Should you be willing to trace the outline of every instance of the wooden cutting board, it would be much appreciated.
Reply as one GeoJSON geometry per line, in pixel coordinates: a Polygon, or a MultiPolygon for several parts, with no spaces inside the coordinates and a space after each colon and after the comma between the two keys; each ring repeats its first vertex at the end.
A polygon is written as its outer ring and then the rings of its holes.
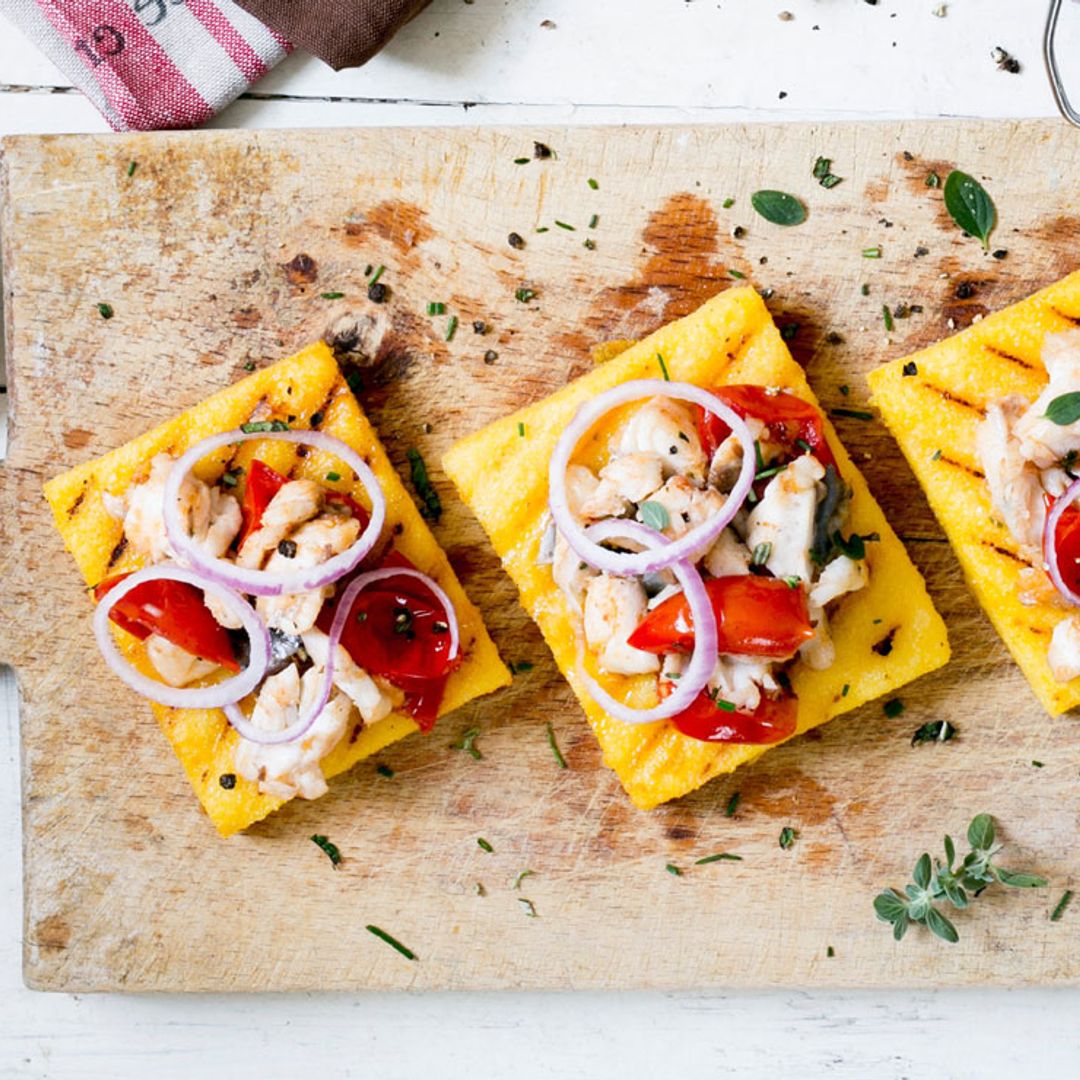
{"type": "Polygon", "coordinates": [[[12,439],[0,490],[0,658],[16,666],[22,694],[26,979],[33,987],[64,990],[981,985],[1080,981],[1076,909],[1054,924],[1048,913],[1077,874],[1080,733],[1073,718],[1047,719],[964,586],[955,562],[896,448],[879,423],[839,419],[838,428],[927,578],[952,633],[953,663],[902,692],[905,713],[890,720],[875,703],[654,814],[635,811],[602,764],[591,734],[477,527],[446,485],[437,461],[453,440],[585,371],[594,342],[643,335],[744,275],[762,289],[828,407],[864,404],[866,371],[1049,283],[1080,263],[1080,134],[1060,123],[959,123],[760,127],[252,132],[20,138],[4,143],[3,242],[12,439]],[[364,402],[399,467],[412,445],[424,452],[447,511],[436,531],[509,661],[525,667],[511,687],[359,767],[316,803],[297,802],[240,838],[218,839],[144,705],[106,673],[90,637],[90,608],[40,495],[44,478],[108,449],[260,365],[356,319],[366,368],[364,402]],[[896,945],[870,908],[882,885],[903,885],[916,857],[983,810],[997,815],[1010,866],[1044,872],[1053,884],[1043,892],[990,892],[957,920],[962,940],[951,947],[918,930],[896,945]],[[927,176],[956,166],[983,178],[1001,211],[993,258],[952,226],[927,176]],[[796,192],[811,210],[804,226],[781,230],[753,214],[748,195],[763,186],[796,192]],[[961,733],[951,744],[911,747],[911,733],[933,718],[949,718],[961,733]],[[366,267],[383,265],[389,300],[380,307],[366,299],[366,267]],[[826,191],[810,175],[816,156],[830,156],[843,184],[826,191]],[[364,929],[380,925],[419,954],[411,964],[364,929]],[[326,833],[345,855],[336,873],[309,835],[326,833]],[[427,302],[441,300],[460,321],[452,341],[427,302]],[[558,770],[545,737],[551,721],[570,768],[558,770]],[[474,726],[481,760],[449,747],[474,726]],[[887,335],[881,305],[913,309],[887,335]],[[695,867],[694,860],[724,850],[744,859],[695,867]],[[777,844],[784,825],[800,832],[790,851],[777,844]],[[549,160],[533,160],[534,138],[556,151],[549,160]],[[535,303],[514,300],[518,286],[536,290],[535,303]]]}

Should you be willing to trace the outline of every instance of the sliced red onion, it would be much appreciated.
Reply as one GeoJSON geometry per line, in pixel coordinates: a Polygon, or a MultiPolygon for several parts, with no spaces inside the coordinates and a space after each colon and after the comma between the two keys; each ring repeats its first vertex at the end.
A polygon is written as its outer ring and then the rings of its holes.
{"type": "Polygon", "coordinates": [[[371,469],[353,449],[339,439],[317,431],[269,431],[247,432],[238,429],[206,438],[193,446],[177,461],[169,475],[164,490],[164,520],[168,539],[178,559],[202,572],[208,579],[248,595],[271,596],[309,592],[332,583],[351,571],[372,549],[380,536],[385,520],[386,502],[377,479],[371,469]],[[371,503],[371,517],[367,527],[349,548],[320,565],[283,573],[276,573],[240,567],[230,560],[210,556],[187,531],[180,516],[179,497],[182,482],[198,461],[221,447],[257,439],[273,439],[312,446],[337,457],[354,471],[366,490],[371,503]]]}
{"type": "MultiPolygon", "coordinates": [[[[718,655],[718,638],[716,618],[701,576],[688,560],[679,560],[669,566],[682,586],[687,600],[694,629],[694,649],[689,663],[677,683],[676,690],[657,706],[645,710],[633,708],[619,701],[602,688],[585,668],[580,649],[578,660],[578,674],[592,698],[612,716],[620,721],[637,724],[649,723],[670,718],[686,710],[706,686],[715,669],[718,655]]],[[[653,550],[669,544],[660,533],[638,523],[619,519],[611,519],[590,526],[586,531],[591,542],[615,539],[631,540],[653,550]]]]}
{"type": "Polygon", "coordinates": [[[208,580],[190,569],[170,564],[162,564],[135,572],[110,589],[98,603],[94,614],[93,625],[96,640],[108,664],[122,681],[141,695],[161,704],[175,708],[212,709],[224,707],[250,693],[264,676],[270,657],[270,643],[267,629],[250,604],[235,591],[219,583],[208,580]],[[154,580],[173,580],[187,583],[214,596],[239,617],[250,642],[248,665],[240,673],[224,681],[208,687],[192,689],[170,687],[144,675],[129,664],[116,645],[109,623],[109,615],[113,606],[141,584],[154,580]]]}
{"type": "Polygon", "coordinates": [[[1056,542],[1056,532],[1057,526],[1064,512],[1080,495],[1080,479],[1077,479],[1055,500],[1045,520],[1043,536],[1043,553],[1049,575],[1054,585],[1062,596],[1071,604],[1080,606],[1080,596],[1067,586],[1060,570],[1056,542]]]}
{"type": "Polygon", "coordinates": [[[243,738],[256,743],[267,745],[287,743],[303,737],[319,717],[329,701],[333,685],[334,657],[356,596],[369,585],[388,578],[409,577],[419,580],[433,593],[445,610],[450,637],[449,661],[457,658],[459,646],[459,627],[453,604],[442,588],[429,576],[410,568],[382,568],[359,575],[351,582],[338,600],[334,618],[328,635],[327,656],[320,693],[313,707],[302,717],[286,728],[276,732],[267,731],[256,726],[246,717],[236,703],[227,704],[224,709],[230,722],[243,738]]]}
{"type": "Polygon", "coordinates": [[[735,516],[752,488],[755,471],[754,439],[743,419],[716,396],[692,384],[643,378],[624,383],[598,396],[580,408],[557,442],[549,466],[549,507],[558,529],[578,556],[594,567],[608,573],[625,576],[645,574],[670,565],[677,560],[690,559],[716,539],[735,516]],[[652,546],[639,553],[612,552],[591,541],[570,510],[565,481],[567,469],[578,443],[601,418],[616,407],[646,398],[663,396],[697,404],[726,423],[744,449],[739,476],[720,514],[691,530],[678,540],[652,546]]]}

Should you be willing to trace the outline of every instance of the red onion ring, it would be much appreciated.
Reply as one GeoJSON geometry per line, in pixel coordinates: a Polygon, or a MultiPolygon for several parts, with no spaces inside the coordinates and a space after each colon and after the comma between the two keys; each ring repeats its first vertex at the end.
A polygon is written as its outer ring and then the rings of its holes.
{"type": "MultiPolygon", "coordinates": [[[[680,560],[668,565],[682,586],[689,605],[695,640],[690,662],[678,681],[676,689],[658,706],[643,710],[627,706],[605,691],[584,667],[582,650],[579,645],[578,674],[592,698],[613,717],[627,723],[642,724],[667,719],[686,710],[706,686],[716,667],[718,652],[718,639],[716,619],[701,576],[688,560],[680,560]]],[[[621,519],[610,519],[590,526],[586,531],[591,542],[614,539],[629,539],[650,548],[661,548],[669,543],[660,533],[638,523],[621,519]]]]}
{"type": "Polygon", "coordinates": [[[1049,575],[1054,585],[1061,595],[1071,604],[1080,606],[1080,595],[1069,588],[1065,582],[1060,569],[1056,544],[1056,532],[1057,526],[1064,512],[1080,495],[1080,479],[1077,479],[1055,500],[1045,520],[1043,535],[1043,553],[1049,575]]]}
{"type": "Polygon", "coordinates": [[[252,724],[235,702],[223,707],[230,722],[243,738],[266,746],[290,742],[303,737],[319,717],[329,701],[333,685],[334,657],[355,598],[364,589],[375,582],[394,577],[410,577],[421,581],[441,603],[446,613],[450,637],[448,660],[454,660],[458,655],[460,631],[453,604],[442,588],[429,576],[410,568],[382,568],[358,575],[347,587],[339,600],[328,636],[327,657],[322,685],[318,699],[308,713],[283,730],[276,732],[268,732],[252,724]]]}
{"type": "Polygon", "coordinates": [[[580,408],[557,442],[549,466],[549,507],[557,527],[576,554],[590,565],[607,573],[624,576],[649,573],[691,557],[715,540],[736,515],[750,491],[756,469],[753,438],[744,420],[716,396],[692,384],[651,379],[629,381],[601,394],[580,408]],[[566,472],[577,445],[592,426],[608,412],[621,405],[653,396],[664,396],[693,403],[718,416],[727,424],[744,449],[741,471],[721,513],[674,541],[653,545],[638,553],[612,552],[591,541],[570,510],[565,483],[566,472]]]}
{"type": "Polygon", "coordinates": [[[93,628],[98,645],[111,669],[128,686],[150,700],[174,708],[208,709],[225,707],[251,692],[262,679],[269,664],[271,648],[268,630],[249,603],[235,591],[217,582],[205,579],[190,569],[170,564],[162,564],[137,571],[109,590],[97,605],[93,619],[93,628]],[[109,615],[115,604],[140,585],[152,580],[173,580],[187,583],[215,596],[239,617],[250,641],[249,662],[243,671],[222,682],[209,687],[190,689],[170,687],[144,675],[129,664],[119,651],[109,626],[109,615]]]}
{"type": "Polygon", "coordinates": [[[386,501],[374,473],[356,452],[341,440],[317,431],[264,431],[246,433],[238,429],[205,438],[195,444],[174,465],[165,485],[163,516],[168,539],[178,559],[200,571],[209,580],[248,595],[275,596],[312,591],[334,582],[352,570],[372,550],[380,535],[385,521],[386,501]],[[182,482],[198,461],[221,447],[259,439],[274,439],[311,446],[336,456],[353,470],[364,486],[371,501],[371,517],[367,527],[350,547],[319,566],[278,574],[236,566],[232,561],[208,555],[187,531],[180,518],[179,495],[182,482]]]}

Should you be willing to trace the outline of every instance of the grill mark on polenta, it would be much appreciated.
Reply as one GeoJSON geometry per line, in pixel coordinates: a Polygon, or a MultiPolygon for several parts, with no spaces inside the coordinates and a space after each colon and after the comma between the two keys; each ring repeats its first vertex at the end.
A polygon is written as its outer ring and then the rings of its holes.
{"type": "Polygon", "coordinates": [[[1080,316],[1076,316],[1070,315],[1063,311],[1054,304],[1049,305],[1051,311],[1061,319],[1070,323],[1075,326],[1080,326],[1080,316]]]}
{"type": "Polygon", "coordinates": [[[68,518],[73,518],[76,514],[83,503],[87,494],[89,481],[87,480],[67,511],[68,518]]]}
{"type": "Polygon", "coordinates": [[[895,643],[895,637],[900,627],[894,626],[879,640],[871,646],[871,650],[875,653],[883,657],[890,655],[893,650],[895,643]]]}
{"type": "Polygon", "coordinates": [[[732,364],[736,363],[741,356],[746,346],[755,335],[756,332],[748,331],[742,334],[737,344],[733,350],[728,350],[726,354],[729,361],[732,364]]]}
{"type": "Polygon", "coordinates": [[[986,478],[984,472],[977,468],[966,464],[949,456],[942,454],[937,460],[960,470],[981,481],[985,481],[986,478]]]}
{"type": "Polygon", "coordinates": [[[1030,565],[1027,560],[1015,552],[992,541],[986,540],[981,540],[980,544],[984,547],[995,552],[1005,558],[1007,558],[1026,567],[1030,565]]]}
{"type": "Polygon", "coordinates": [[[1041,370],[1038,366],[1027,361],[994,345],[984,343],[984,349],[997,357],[1015,364],[1028,371],[1036,371],[1041,370]]]}
{"type": "Polygon", "coordinates": [[[120,539],[111,551],[107,564],[107,569],[112,569],[123,554],[128,545],[128,539],[126,533],[121,535],[120,539]]]}
{"type": "Polygon", "coordinates": [[[959,406],[974,412],[981,417],[985,417],[985,408],[970,401],[949,390],[944,389],[924,381],[921,385],[926,389],[938,395],[945,401],[959,406]]]}

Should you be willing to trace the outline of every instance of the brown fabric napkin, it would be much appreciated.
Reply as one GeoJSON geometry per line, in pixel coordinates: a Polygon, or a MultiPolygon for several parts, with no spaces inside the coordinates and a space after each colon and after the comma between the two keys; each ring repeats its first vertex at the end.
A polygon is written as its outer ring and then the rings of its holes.
{"type": "Polygon", "coordinates": [[[240,5],[262,22],[270,26],[294,44],[316,55],[336,70],[364,64],[388,42],[399,29],[428,4],[426,0],[305,0],[238,0],[240,5]]]}

